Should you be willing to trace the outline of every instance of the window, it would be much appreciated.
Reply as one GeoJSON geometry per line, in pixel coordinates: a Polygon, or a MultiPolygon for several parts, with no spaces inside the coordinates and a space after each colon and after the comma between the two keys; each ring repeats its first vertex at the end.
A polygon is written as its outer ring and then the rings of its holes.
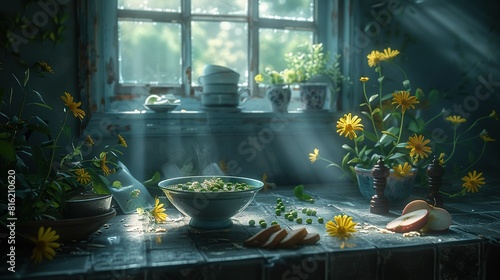
{"type": "Polygon", "coordinates": [[[181,99],[181,109],[192,111],[200,110],[202,106],[199,100],[201,91],[197,78],[202,75],[204,64],[216,64],[226,66],[240,73],[239,86],[251,88],[252,98],[245,105],[244,111],[268,111],[270,108],[262,90],[253,81],[253,77],[267,66],[280,71],[285,68],[284,54],[293,50],[303,44],[324,41],[319,35],[318,24],[320,12],[327,1],[309,0],[280,1],[270,0],[224,0],[220,1],[206,0],[179,0],[175,1],[153,0],[116,0],[114,4],[116,9],[116,37],[105,45],[114,51],[118,59],[112,62],[116,68],[115,84],[105,96],[112,96],[113,104],[106,104],[104,111],[126,111],[143,110],[142,104],[147,96],[152,93],[172,93],[181,99]]]}

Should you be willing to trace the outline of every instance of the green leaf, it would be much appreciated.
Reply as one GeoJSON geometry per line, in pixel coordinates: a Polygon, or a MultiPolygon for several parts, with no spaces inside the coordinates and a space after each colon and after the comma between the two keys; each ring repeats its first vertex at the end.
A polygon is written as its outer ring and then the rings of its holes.
{"type": "Polygon", "coordinates": [[[309,195],[304,192],[304,187],[303,185],[299,185],[294,188],[294,194],[298,200],[305,201],[312,203],[314,203],[315,202],[313,197],[309,195]]]}
{"type": "Polygon", "coordinates": [[[377,137],[374,133],[364,130],[363,133],[364,136],[369,140],[373,142],[378,142],[378,138],[377,137]]]}
{"type": "Polygon", "coordinates": [[[351,160],[346,163],[348,164],[357,164],[362,163],[364,162],[360,159],[358,158],[355,158],[351,159],[351,160]]]}
{"type": "Polygon", "coordinates": [[[364,141],[364,136],[362,133],[361,135],[355,138],[354,140],[356,143],[360,143],[364,141]]]}
{"type": "Polygon", "coordinates": [[[347,144],[343,144],[342,147],[344,149],[355,154],[356,153],[354,149],[347,144]]]}
{"type": "Polygon", "coordinates": [[[381,77],[377,79],[379,83],[382,83],[384,79],[384,76],[381,77]]]}
{"type": "Polygon", "coordinates": [[[38,132],[44,135],[49,136],[51,135],[51,132],[49,127],[46,122],[37,116],[34,116],[27,125],[26,127],[31,130],[34,131],[38,132]]]}
{"type": "Polygon", "coordinates": [[[160,172],[156,171],[151,178],[143,182],[143,184],[147,187],[156,187],[158,186],[158,182],[161,180],[161,176],[160,172]]]}
{"type": "Polygon", "coordinates": [[[376,99],[378,98],[378,94],[373,94],[375,95],[370,96],[368,102],[370,103],[376,99]]]}
{"type": "Polygon", "coordinates": [[[376,114],[376,113],[380,113],[381,112],[380,108],[375,108],[372,112],[372,116],[376,114]]]}
{"type": "Polygon", "coordinates": [[[390,136],[396,139],[398,139],[398,136],[395,135],[388,131],[382,131],[383,134],[390,136]]]}
{"type": "Polygon", "coordinates": [[[118,189],[122,187],[122,185],[120,181],[114,181],[111,186],[114,188],[117,188],[118,189]]]}
{"type": "Polygon", "coordinates": [[[9,142],[5,141],[0,141],[0,154],[3,158],[9,162],[13,162],[16,158],[16,154],[14,146],[9,142]]]}
{"type": "Polygon", "coordinates": [[[390,160],[397,159],[403,157],[407,156],[405,155],[407,154],[399,153],[395,153],[387,158],[390,160]]]}
{"type": "Polygon", "coordinates": [[[373,121],[373,118],[371,114],[365,111],[360,112],[369,118],[369,120],[373,121]]]}
{"type": "Polygon", "coordinates": [[[347,163],[349,160],[350,153],[347,153],[343,158],[341,163],[343,168],[341,169],[345,169],[345,168],[347,165],[347,163]]]}
{"type": "Polygon", "coordinates": [[[97,174],[94,170],[90,169],[86,169],[91,177],[93,191],[97,194],[109,194],[111,193],[108,187],[108,182],[103,180],[103,179],[104,178],[97,174]]]}
{"type": "Polygon", "coordinates": [[[50,110],[53,108],[49,106],[49,105],[41,103],[33,102],[32,103],[28,103],[25,105],[34,105],[46,108],[50,110]]]}

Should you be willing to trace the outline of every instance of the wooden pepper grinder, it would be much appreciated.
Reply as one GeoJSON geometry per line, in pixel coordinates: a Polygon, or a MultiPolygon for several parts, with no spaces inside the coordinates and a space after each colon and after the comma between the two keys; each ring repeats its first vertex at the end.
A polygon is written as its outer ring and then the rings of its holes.
{"type": "Polygon", "coordinates": [[[389,211],[389,204],[387,199],[384,193],[386,186],[387,182],[387,178],[390,174],[390,170],[384,165],[384,161],[382,157],[380,157],[376,165],[372,169],[371,174],[372,172],[374,187],[376,194],[372,196],[370,203],[370,213],[377,214],[387,214],[389,211]]]}
{"type": "Polygon", "coordinates": [[[434,155],[433,161],[427,166],[426,172],[428,179],[428,185],[430,189],[430,193],[427,195],[426,200],[430,205],[434,205],[436,207],[443,207],[443,201],[442,197],[440,193],[440,189],[442,184],[442,178],[444,173],[444,169],[439,162],[438,158],[434,155]]]}

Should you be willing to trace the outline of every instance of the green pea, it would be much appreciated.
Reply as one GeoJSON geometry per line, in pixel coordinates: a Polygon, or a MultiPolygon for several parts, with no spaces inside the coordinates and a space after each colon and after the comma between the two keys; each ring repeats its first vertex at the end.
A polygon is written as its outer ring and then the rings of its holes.
{"type": "Polygon", "coordinates": [[[276,210],[276,212],[275,212],[277,216],[281,216],[281,211],[280,210],[276,210]]]}
{"type": "Polygon", "coordinates": [[[303,208],[302,211],[303,214],[306,214],[308,209],[307,208],[303,208]]]}
{"type": "Polygon", "coordinates": [[[302,218],[298,217],[296,220],[296,221],[298,224],[302,224],[302,218]]]}
{"type": "Polygon", "coordinates": [[[307,224],[312,224],[312,219],[311,218],[307,218],[306,221],[307,224]]]}
{"type": "Polygon", "coordinates": [[[266,228],[267,227],[267,223],[265,222],[261,223],[260,222],[260,226],[263,228],[266,228]]]}
{"type": "Polygon", "coordinates": [[[255,220],[251,219],[253,220],[249,220],[249,224],[250,226],[254,226],[255,224],[255,220]]]}
{"type": "Polygon", "coordinates": [[[324,224],[324,219],[322,217],[318,217],[318,223],[322,224],[323,222],[324,224]]]}
{"type": "Polygon", "coordinates": [[[294,219],[293,215],[289,215],[288,218],[289,221],[293,221],[294,219]]]}

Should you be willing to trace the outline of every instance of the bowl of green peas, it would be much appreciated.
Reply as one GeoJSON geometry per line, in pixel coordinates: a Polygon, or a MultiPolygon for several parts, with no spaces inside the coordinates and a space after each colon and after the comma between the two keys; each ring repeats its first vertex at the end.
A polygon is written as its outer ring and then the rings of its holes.
{"type": "Polygon", "coordinates": [[[181,177],[164,180],[158,183],[159,187],[165,194],[170,203],[182,213],[190,218],[189,225],[194,228],[211,229],[220,229],[229,227],[233,225],[231,218],[235,215],[243,211],[254,199],[256,195],[264,186],[263,182],[258,180],[249,178],[232,176],[189,176],[187,177],[181,177]]]}

